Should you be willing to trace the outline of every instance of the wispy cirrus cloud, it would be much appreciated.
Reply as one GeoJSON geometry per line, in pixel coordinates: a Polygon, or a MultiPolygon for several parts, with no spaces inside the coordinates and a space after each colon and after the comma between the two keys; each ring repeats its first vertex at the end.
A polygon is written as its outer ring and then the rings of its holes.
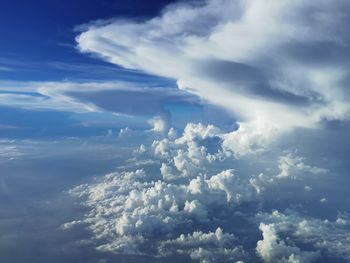
{"type": "Polygon", "coordinates": [[[8,82],[0,83],[0,105],[31,109],[44,109],[76,112],[93,111],[108,111],[121,114],[138,115],[151,114],[155,115],[160,114],[165,111],[164,107],[166,103],[201,104],[201,102],[197,97],[174,88],[145,86],[139,83],[106,81],[102,82],[36,82],[8,82]]]}

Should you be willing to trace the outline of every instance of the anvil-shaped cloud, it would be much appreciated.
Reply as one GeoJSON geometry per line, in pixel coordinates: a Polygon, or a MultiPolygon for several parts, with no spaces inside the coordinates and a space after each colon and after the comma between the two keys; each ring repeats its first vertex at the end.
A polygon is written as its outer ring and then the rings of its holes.
{"type": "Polygon", "coordinates": [[[348,69],[350,49],[349,27],[343,25],[349,23],[350,2],[343,0],[327,1],[261,0],[209,0],[201,2],[179,3],[168,6],[159,16],[145,21],[119,20],[92,23],[84,27],[82,33],[76,38],[80,51],[94,53],[111,62],[127,68],[137,69],[156,75],[176,79],[179,88],[192,92],[213,103],[231,111],[238,120],[276,128],[281,131],[296,127],[314,127],[322,120],[347,119],[349,112],[347,85],[349,84],[348,69]]]}

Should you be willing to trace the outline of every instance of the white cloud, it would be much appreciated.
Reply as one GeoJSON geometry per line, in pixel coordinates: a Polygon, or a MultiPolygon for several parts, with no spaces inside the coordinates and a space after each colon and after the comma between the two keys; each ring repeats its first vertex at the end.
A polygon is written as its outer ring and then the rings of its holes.
{"type": "Polygon", "coordinates": [[[152,131],[157,132],[165,132],[167,130],[168,126],[168,124],[166,120],[160,117],[155,117],[148,122],[153,126],[152,131]]]}
{"type": "Polygon", "coordinates": [[[225,261],[236,261],[245,257],[244,251],[241,247],[236,245],[237,241],[236,237],[232,234],[224,233],[221,228],[217,228],[214,232],[203,233],[202,231],[196,231],[191,234],[181,234],[178,238],[164,241],[159,245],[159,253],[164,256],[174,254],[187,254],[194,260],[198,260],[203,263],[215,262],[224,260],[225,261]]]}
{"type": "Polygon", "coordinates": [[[211,177],[208,182],[209,189],[219,190],[226,192],[227,202],[241,203],[239,202],[251,199],[253,194],[251,185],[246,181],[241,182],[241,179],[236,175],[235,175],[233,170],[225,170],[218,174],[211,177]]]}
{"type": "Polygon", "coordinates": [[[176,179],[176,175],[175,177],[173,174],[172,168],[164,163],[163,162],[160,168],[160,171],[162,175],[163,179],[163,180],[167,181],[171,180],[176,179]]]}
{"type": "MultiPolygon", "coordinates": [[[[306,184],[310,185],[321,177],[312,175],[324,174],[327,170],[307,164],[304,158],[291,154],[270,153],[261,149],[247,151],[238,158],[225,152],[224,144],[226,135],[236,132],[243,136],[243,132],[239,130],[227,133],[221,132],[216,126],[189,123],[180,136],[169,136],[166,131],[160,134],[145,130],[141,145],[135,144],[136,150],[130,149],[134,156],[127,161],[128,166],[119,167],[121,172],[112,173],[93,182],[73,189],[71,193],[82,198],[82,203],[89,208],[89,213],[80,222],[88,227],[94,236],[100,243],[97,249],[124,254],[143,254],[157,256],[171,256],[175,254],[181,254],[203,262],[237,261],[242,260],[249,262],[258,256],[250,250],[246,251],[244,241],[232,237],[241,226],[238,222],[243,223],[241,231],[245,231],[245,226],[255,220],[255,212],[276,203],[284,207],[294,203],[284,202],[294,190],[288,186],[290,191],[279,190],[279,186],[283,186],[298,182],[297,194],[306,196],[314,193],[307,193],[303,190],[306,184]],[[218,240],[221,232],[220,228],[227,230],[226,234],[233,239],[230,245],[222,245],[218,240]],[[283,170],[288,176],[280,176],[283,170]]],[[[288,217],[276,212],[271,216],[264,214],[257,215],[264,236],[257,246],[257,254],[267,262],[310,262],[318,255],[315,251],[325,249],[317,244],[320,239],[305,239],[305,243],[310,244],[313,248],[306,251],[298,244],[304,240],[297,235],[296,226],[302,219],[294,217],[298,223],[289,223],[288,217]],[[284,229],[291,231],[291,237],[287,238],[288,233],[284,229]]],[[[340,216],[334,225],[343,226],[344,217],[340,216]]],[[[248,236],[249,242],[257,242],[259,237],[248,236]]],[[[325,228],[323,232],[327,233],[331,229],[325,228]]],[[[238,152],[242,149],[237,142],[238,152]]],[[[136,134],[130,134],[129,141],[136,134]]],[[[235,153],[235,146],[229,152],[235,153]]],[[[305,200],[306,205],[311,200],[305,200]]]]}
{"type": "Polygon", "coordinates": [[[219,135],[221,133],[220,132],[219,128],[215,127],[216,126],[210,125],[204,126],[204,125],[200,123],[196,124],[192,123],[188,123],[185,128],[182,136],[175,141],[178,144],[183,144],[183,143],[195,141],[197,139],[201,140],[214,137],[219,135]]]}
{"type": "Polygon", "coordinates": [[[141,154],[147,153],[146,152],[147,150],[144,144],[141,144],[137,150],[136,149],[136,153],[141,154]]]}
{"type": "MultiPolygon", "coordinates": [[[[340,214],[335,221],[330,221],[326,219],[323,219],[304,217],[290,210],[283,214],[277,211],[275,211],[270,214],[260,214],[257,218],[262,221],[261,228],[264,236],[264,240],[259,242],[257,248],[260,251],[263,258],[270,259],[278,255],[283,256],[288,256],[288,254],[299,249],[297,248],[287,248],[288,253],[285,254],[286,245],[285,241],[292,242],[299,242],[299,244],[308,244],[310,248],[315,252],[322,251],[328,255],[337,258],[342,258],[348,261],[350,258],[350,251],[349,247],[350,243],[350,230],[344,222],[348,220],[340,214]],[[284,241],[277,236],[285,236],[284,241]],[[283,253],[279,252],[282,248],[283,253]]],[[[304,252],[300,250],[302,255],[311,255],[316,253],[304,252]]]]}
{"type": "Polygon", "coordinates": [[[303,173],[308,173],[316,175],[323,175],[328,173],[327,169],[317,167],[308,165],[304,163],[304,158],[297,156],[292,156],[294,155],[290,153],[286,155],[279,158],[279,166],[280,172],[278,176],[280,178],[291,177],[295,177],[303,173]]]}
{"type": "Polygon", "coordinates": [[[184,176],[191,177],[195,176],[199,172],[203,172],[210,163],[225,157],[221,150],[220,142],[215,144],[218,148],[214,152],[210,153],[208,148],[202,144],[207,140],[215,138],[220,141],[221,134],[219,129],[212,125],[205,126],[200,123],[198,124],[188,123],[185,128],[182,136],[177,138],[175,133],[170,129],[168,133],[172,133],[168,137],[161,140],[155,140],[152,145],[156,157],[167,161],[167,167],[171,165],[184,176]]]}
{"type": "Polygon", "coordinates": [[[250,123],[244,123],[240,124],[238,130],[223,135],[223,149],[227,152],[231,152],[237,157],[243,156],[249,154],[261,152],[266,150],[266,148],[270,145],[277,135],[277,129],[271,124],[264,123],[260,122],[254,122],[250,123]]]}
{"type": "MultiPolygon", "coordinates": [[[[81,52],[92,52],[111,62],[128,68],[139,69],[152,74],[177,79],[179,88],[192,92],[213,103],[222,106],[236,115],[241,123],[249,122],[255,124],[264,123],[260,126],[271,127],[267,130],[283,131],[295,127],[313,127],[322,119],[347,119],[349,114],[348,95],[342,83],[347,81],[347,67],[348,45],[347,12],[350,4],[344,0],[337,0],[331,4],[326,1],[279,1],[275,0],[263,1],[256,0],[252,1],[210,0],[198,5],[184,3],[171,5],[163,11],[161,15],[143,22],[127,20],[115,20],[102,24],[90,24],[76,39],[81,52]]],[[[265,141],[267,135],[263,131],[254,136],[263,135],[257,142],[265,141]]],[[[249,150],[249,145],[241,150],[249,150]]]]}
{"type": "MultiPolygon", "coordinates": [[[[157,237],[161,244],[154,243],[154,246],[159,248],[166,244],[167,237],[174,237],[180,229],[191,229],[191,225],[195,225],[201,222],[208,225],[214,215],[212,210],[221,207],[230,207],[229,202],[237,202],[228,198],[232,195],[236,196],[239,190],[217,184],[217,178],[210,180],[204,180],[199,178],[191,180],[189,184],[170,184],[160,181],[154,181],[153,177],[146,174],[142,169],[134,172],[113,173],[106,176],[101,181],[91,185],[81,185],[70,191],[74,195],[87,198],[85,204],[92,208],[86,218],[80,222],[88,225],[90,230],[95,234],[96,238],[109,240],[97,248],[105,251],[109,249],[113,252],[122,253],[132,253],[128,249],[130,243],[134,244],[130,247],[136,251],[135,254],[146,253],[140,246],[148,240],[157,237]],[[195,182],[200,184],[199,188],[195,189],[195,182]]],[[[215,262],[208,260],[217,257],[230,257],[238,253],[239,249],[226,247],[221,249],[221,244],[225,244],[226,240],[234,237],[229,234],[223,234],[220,229],[215,232],[214,248],[210,246],[213,242],[212,234],[204,235],[201,239],[209,239],[201,241],[208,244],[205,249],[209,254],[203,256],[198,247],[189,248],[191,257],[200,258],[208,258],[202,262],[215,262]],[[220,248],[215,248],[218,244],[220,248]]],[[[70,226],[76,223],[71,222],[64,226],[70,226]]],[[[194,233],[194,238],[199,238],[198,234],[194,233]]]]}
{"type": "Polygon", "coordinates": [[[318,252],[308,252],[302,251],[297,247],[293,245],[288,245],[282,240],[278,236],[274,224],[268,224],[268,225],[261,223],[259,228],[262,232],[263,240],[258,241],[256,249],[258,253],[265,262],[294,263],[302,263],[313,262],[318,256],[318,252]]]}
{"type": "MultiPolygon", "coordinates": [[[[217,211],[221,210],[231,214],[244,203],[253,201],[255,197],[253,188],[248,179],[232,169],[222,169],[217,173],[213,173],[206,167],[222,163],[219,159],[207,159],[207,148],[201,145],[214,138],[219,138],[217,134],[219,130],[213,126],[205,127],[201,125],[189,124],[183,135],[174,139],[165,138],[159,141],[154,141],[150,148],[142,144],[137,151],[133,151],[135,156],[133,160],[134,166],[139,162],[138,158],[148,158],[149,155],[159,161],[159,173],[147,172],[144,168],[130,172],[111,173],[91,184],[82,185],[71,190],[71,194],[84,199],[83,203],[90,208],[88,215],[78,223],[87,225],[96,238],[104,242],[96,248],[105,251],[127,254],[148,254],[156,248],[162,257],[171,253],[178,253],[187,255],[202,262],[216,262],[216,260],[233,260],[237,261],[243,259],[244,251],[231,233],[223,234],[221,229],[216,225],[217,231],[206,234],[196,230],[213,228],[212,222],[218,219],[217,211]],[[181,234],[187,235],[185,244],[178,244],[180,250],[173,250],[173,246],[169,247],[170,242],[177,242],[182,238],[181,234]],[[198,247],[199,242],[204,245],[198,247]],[[148,251],[145,247],[150,247],[148,251]]],[[[220,149],[221,140],[217,140],[214,148],[220,149]]],[[[144,132],[149,136],[155,136],[155,133],[144,132]]],[[[75,223],[69,223],[65,226],[75,225],[75,223]]],[[[155,161],[152,165],[157,166],[155,161]]]]}

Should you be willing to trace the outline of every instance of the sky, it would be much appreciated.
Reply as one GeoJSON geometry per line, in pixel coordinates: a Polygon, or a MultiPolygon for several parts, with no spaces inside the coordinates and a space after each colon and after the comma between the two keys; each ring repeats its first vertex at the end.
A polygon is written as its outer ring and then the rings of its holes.
{"type": "Polygon", "coordinates": [[[196,262],[275,263],[350,262],[349,182],[350,106],[349,102],[350,4],[345,0],[263,0],[200,0],[192,1],[148,0],[34,1],[2,0],[0,13],[0,262],[84,262],[91,263],[126,262],[196,262]]]}

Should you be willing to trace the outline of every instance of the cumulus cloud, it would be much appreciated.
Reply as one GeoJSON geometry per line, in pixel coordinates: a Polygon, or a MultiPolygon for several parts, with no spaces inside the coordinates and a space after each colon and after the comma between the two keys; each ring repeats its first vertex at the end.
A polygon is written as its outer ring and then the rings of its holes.
{"type": "MultiPolygon", "coordinates": [[[[302,184],[302,182],[306,181],[311,178],[314,178],[321,175],[327,175],[329,171],[327,169],[309,165],[310,164],[305,163],[305,158],[296,155],[296,154],[289,152],[278,157],[278,173],[274,174],[270,172],[266,174],[262,173],[255,175],[251,176],[249,180],[251,184],[255,189],[258,194],[262,194],[267,188],[276,187],[285,182],[282,181],[288,180],[289,182],[299,180],[302,184]]],[[[305,192],[309,192],[313,189],[309,186],[304,184],[303,188],[305,192]]]]}
{"type": "MultiPolygon", "coordinates": [[[[120,171],[109,174],[91,183],[79,186],[71,190],[71,194],[81,198],[84,205],[88,207],[89,211],[84,218],[65,225],[71,227],[81,223],[87,226],[99,242],[97,249],[122,254],[142,254],[164,257],[175,255],[183,255],[202,262],[218,262],[254,260],[255,255],[246,250],[244,241],[235,235],[239,225],[227,223],[236,220],[242,214],[244,224],[256,220],[255,207],[262,207],[270,202],[265,192],[273,191],[271,198],[275,198],[274,193],[281,199],[285,193],[276,191],[279,185],[287,180],[296,181],[293,176],[316,178],[309,175],[327,172],[326,170],[306,164],[303,158],[290,154],[275,157],[274,162],[275,168],[255,176],[246,166],[247,159],[250,166],[264,167],[266,153],[260,149],[243,154],[238,158],[233,154],[228,154],[224,145],[226,136],[237,131],[225,133],[215,126],[189,123],[181,135],[175,135],[173,128],[169,132],[155,133],[145,129],[144,136],[154,138],[153,142],[149,138],[133,150],[133,158],[126,162],[130,165],[119,167],[120,171]],[[281,158],[287,158],[289,165],[281,167],[281,158]],[[288,176],[280,177],[280,170],[288,170],[288,176]],[[149,140],[149,145],[144,143],[149,140]]],[[[272,226],[266,218],[261,216],[263,239],[258,243],[257,252],[266,262],[310,262],[318,253],[304,251],[293,242],[286,241],[278,226],[272,226]]],[[[139,132],[129,135],[128,140],[143,133],[139,132]]],[[[346,226],[340,217],[336,224],[346,226]]],[[[257,242],[259,238],[253,236],[249,237],[257,242]]],[[[299,192],[305,185],[302,180],[299,192]]],[[[239,141],[236,146],[240,153],[239,141]]]]}
{"type": "Polygon", "coordinates": [[[273,130],[281,131],[300,126],[307,127],[315,126],[321,119],[347,119],[349,114],[348,95],[346,88],[348,84],[347,69],[349,52],[348,45],[348,17],[349,3],[343,0],[329,1],[279,1],[275,0],[263,1],[256,0],[252,1],[209,0],[198,3],[181,3],[170,5],[158,16],[142,22],[129,20],[115,20],[100,24],[91,24],[76,38],[80,51],[94,53],[111,62],[127,68],[139,69],[149,73],[178,80],[178,87],[196,94],[213,103],[229,110],[242,122],[253,123],[259,132],[253,135],[259,143],[265,140],[273,130]]]}
{"type": "MultiPolygon", "coordinates": [[[[89,208],[89,212],[84,219],[65,224],[63,228],[72,227],[78,224],[85,224],[98,240],[102,240],[97,249],[122,254],[145,254],[163,257],[176,254],[185,255],[193,259],[203,262],[223,262],[245,260],[247,256],[240,241],[230,232],[224,233],[222,229],[222,217],[234,216],[235,211],[246,203],[253,202],[256,198],[254,187],[249,181],[249,177],[233,169],[225,169],[219,166],[229,157],[222,152],[222,132],[215,126],[189,123],[180,136],[163,132],[164,139],[156,140],[149,146],[142,144],[134,150],[133,167],[137,167],[136,163],[142,162],[142,158],[149,158],[160,161],[150,164],[159,170],[135,169],[131,171],[122,171],[109,174],[93,183],[78,186],[70,191],[72,195],[82,198],[84,205],[89,208]],[[149,252],[155,250],[159,252],[149,252]]],[[[157,134],[145,131],[146,136],[158,136],[157,134]]]]}
{"type": "Polygon", "coordinates": [[[254,121],[249,123],[241,123],[238,130],[223,135],[223,148],[227,151],[233,153],[235,157],[243,156],[249,154],[265,151],[275,138],[277,134],[277,129],[274,127],[265,123],[259,123],[254,121]]]}
{"type": "Polygon", "coordinates": [[[166,132],[164,131],[168,130],[168,124],[166,120],[165,119],[158,116],[150,120],[149,123],[153,126],[152,131],[157,132],[166,132]]]}
{"type": "Polygon", "coordinates": [[[328,171],[327,169],[316,167],[311,166],[304,163],[304,158],[298,156],[294,156],[290,153],[288,154],[280,157],[279,160],[279,166],[280,172],[278,176],[279,178],[290,177],[294,177],[301,174],[302,173],[308,173],[318,175],[326,174],[328,171]]]}
{"type": "Polygon", "coordinates": [[[166,255],[178,253],[188,255],[194,260],[199,259],[201,263],[227,261],[229,260],[233,262],[240,258],[244,258],[245,257],[243,248],[236,245],[238,239],[232,234],[224,233],[221,228],[217,228],[214,232],[203,233],[202,231],[196,231],[191,234],[181,234],[178,238],[164,241],[160,244],[159,250],[161,255],[166,255]]]}
{"type": "Polygon", "coordinates": [[[313,262],[317,258],[318,254],[317,252],[306,252],[302,251],[297,247],[293,245],[287,245],[284,241],[279,238],[276,232],[274,224],[264,225],[266,224],[261,223],[259,228],[262,232],[263,240],[258,241],[256,249],[257,252],[262,258],[265,262],[296,263],[302,263],[313,262]]]}
{"type": "Polygon", "coordinates": [[[221,174],[214,176],[208,180],[200,178],[193,179],[187,184],[169,184],[159,180],[140,169],[133,172],[114,173],[106,176],[101,181],[91,185],[82,185],[71,190],[71,194],[86,198],[85,205],[92,208],[85,219],[65,224],[63,228],[71,227],[78,224],[87,224],[94,235],[99,239],[105,240],[104,244],[97,246],[99,250],[125,254],[154,254],[150,252],[155,248],[159,251],[158,256],[165,256],[175,254],[185,254],[194,259],[198,259],[202,262],[214,262],[218,259],[226,261],[230,259],[241,260],[244,253],[235,238],[232,234],[226,234],[219,228],[213,233],[194,232],[185,236],[175,237],[179,233],[190,231],[201,226],[208,227],[215,216],[215,210],[221,208],[230,209],[230,202],[242,201],[232,199],[245,195],[236,187],[230,184],[226,186],[221,184],[223,179],[221,174]],[[159,240],[156,242],[150,240],[159,240]]]}
{"type": "MultiPolygon", "coordinates": [[[[181,137],[175,137],[175,133],[170,129],[166,138],[159,140],[155,140],[152,145],[156,157],[160,158],[169,163],[163,163],[169,166],[169,164],[173,165],[176,170],[180,172],[184,176],[192,176],[197,172],[203,171],[206,165],[224,156],[221,150],[217,146],[221,140],[220,138],[221,134],[219,129],[212,125],[205,126],[200,123],[198,124],[189,123],[186,126],[181,137]],[[210,142],[214,143],[213,147],[210,150],[210,142]],[[205,143],[209,144],[207,148],[205,143]]],[[[167,166],[163,166],[164,173],[167,166]]]]}
{"type": "Polygon", "coordinates": [[[258,242],[257,247],[257,252],[268,262],[275,262],[274,259],[277,260],[284,258],[281,262],[312,262],[320,251],[337,258],[341,258],[348,261],[350,258],[349,241],[350,235],[350,230],[346,223],[348,219],[342,215],[338,215],[337,219],[333,221],[322,219],[309,217],[305,217],[290,210],[285,213],[274,211],[270,214],[261,214],[257,216],[257,219],[262,221],[260,228],[263,234],[263,240],[258,242]],[[292,243],[297,242],[300,244],[308,244],[312,251],[303,251],[299,248],[294,246],[288,246],[286,242],[292,243]],[[296,261],[287,261],[291,254],[295,254],[295,257],[301,257],[296,261]],[[282,240],[278,235],[286,237],[282,240]]]}

